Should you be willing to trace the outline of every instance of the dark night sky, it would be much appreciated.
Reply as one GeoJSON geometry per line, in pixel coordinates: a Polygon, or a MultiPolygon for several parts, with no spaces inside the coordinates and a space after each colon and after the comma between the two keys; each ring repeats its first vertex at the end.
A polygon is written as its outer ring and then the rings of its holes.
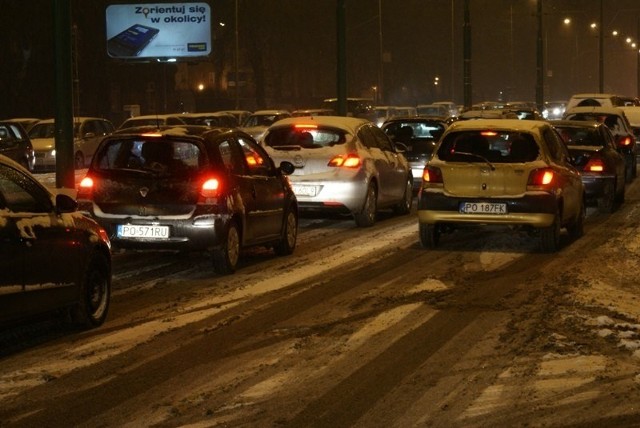
{"type": "MultiPolygon", "coordinates": [[[[405,90],[415,95],[415,102],[430,102],[438,98],[463,102],[463,0],[347,0],[347,64],[350,95],[360,95],[377,83],[380,57],[378,8],[381,4],[382,42],[384,54],[391,61],[384,64],[385,89],[389,100],[399,99],[405,90]],[[434,76],[439,76],[441,82],[437,89],[433,85],[434,76]]],[[[506,100],[534,100],[536,76],[536,0],[471,0],[473,102],[502,97],[506,100]]],[[[313,94],[319,96],[335,96],[335,28],[335,0],[239,0],[241,28],[262,36],[261,47],[276,67],[296,68],[295,76],[301,76],[298,85],[311,85],[308,79],[322,80],[313,94]],[[286,63],[280,59],[287,55],[286,63]]],[[[0,0],[0,40],[10,59],[0,63],[0,87],[5,95],[0,110],[0,116],[50,116],[54,105],[51,88],[53,79],[51,0],[0,0]]],[[[544,0],[545,94],[547,99],[567,99],[572,93],[598,91],[598,40],[587,28],[588,23],[597,19],[599,2],[595,0],[544,0]],[[565,15],[573,16],[575,26],[569,29],[560,22],[565,15]]],[[[109,88],[112,82],[126,88],[127,80],[135,81],[136,75],[158,73],[148,65],[116,67],[106,58],[104,40],[104,0],[71,0],[73,17],[83,35],[81,44],[82,102],[90,114],[103,115],[108,108],[109,88]]],[[[636,0],[605,0],[605,91],[636,96],[637,52],[608,34],[615,27],[623,34],[637,38],[640,15],[640,3],[636,0]]],[[[213,0],[208,2],[214,15],[213,20],[232,20],[234,0],[213,0]]],[[[243,52],[252,49],[247,44],[248,34],[240,34],[243,52]]],[[[270,70],[274,75],[282,70],[270,70]]]]}

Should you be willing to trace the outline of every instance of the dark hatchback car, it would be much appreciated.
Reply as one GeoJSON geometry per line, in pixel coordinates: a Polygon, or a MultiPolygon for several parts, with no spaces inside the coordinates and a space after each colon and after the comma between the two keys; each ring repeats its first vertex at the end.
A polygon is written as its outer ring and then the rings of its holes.
{"type": "Polygon", "coordinates": [[[406,147],[404,154],[411,166],[413,179],[413,189],[416,194],[419,189],[422,181],[422,176],[425,165],[431,156],[438,141],[448,126],[446,119],[431,118],[418,116],[409,118],[396,118],[388,120],[382,125],[381,129],[395,142],[403,143],[406,147]]]}
{"type": "Polygon", "coordinates": [[[287,255],[294,251],[297,239],[298,217],[297,201],[285,175],[293,172],[293,165],[286,162],[277,167],[265,151],[247,134],[237,129],[196,127],[174,127],[143,133],[118,133],[106,138],[94,156],[86,176],[79,186],[78,199],[81,209],[97,220],[106,229],[115,249],[212,250],[214,267],[217,272],[226,274],[236,271],[241,251],[246,247],[259,245],[273,248],[278,255],[287,255]]]}
{"type": "Polygon", "coordinates": [[[111,263],[110,244],[105,232],[97,223],[78,212],[76,201],[64,194],[53,195],[22,167],[4,156],[0,156],[0,309],[0,326],[7,327],[37,315],[64,310],[70,310],[73,322],[84,327],[92,327],[102,324],[106,317],[109,305],[111,281],[111,263]]]}
{"type": "Polygon", "coordinates": [[[33,172],[35,164],[35,155],[31,141],[27,133],[22,124],[16,121],[0,121],[0,154],[7,156],[20,164],[31,172],[33,172]]]}
{"type": "Polygon", "coordinates": [[[596,122],[559,120],[551,122],[561,135],[569,150],[573,163],[581,173],[586,195],[588,202],[596,202],[599,212],[606,213],[611,213],[618,203],[624,202],[625,192],[625,160],[622,154],[618,151],[614,137],[606,125],[596,122]]]}

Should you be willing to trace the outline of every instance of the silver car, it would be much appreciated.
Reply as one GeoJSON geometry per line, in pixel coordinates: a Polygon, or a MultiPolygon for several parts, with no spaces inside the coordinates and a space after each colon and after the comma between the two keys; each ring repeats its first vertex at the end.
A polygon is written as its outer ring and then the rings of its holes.
{"type": "Polygon", "coordinates": [[[344,213],[353,216],[358,226],[370,226],[375,223],[377,210],[391,207],[397,214],[408,214],[411,208],[413,179],[410,166],[401,149],[381,130],[373,123],[365,119],[333,116],[317,116],[283,119],[268,128],[261,142],[277,164],[283,161],[289,161],[297,168],[289,178],[298,200],[300,210],[344,213]]]}

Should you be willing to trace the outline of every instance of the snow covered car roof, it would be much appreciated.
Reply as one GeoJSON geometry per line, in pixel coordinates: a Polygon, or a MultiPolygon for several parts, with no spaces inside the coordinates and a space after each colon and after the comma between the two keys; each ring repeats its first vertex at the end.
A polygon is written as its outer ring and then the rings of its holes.
{"type": "Polygon", "coordinates": [[[541,128],[549,125],[545,121],[510,119],[476,119],[474,120],[456,121],[450,125],[446,132],[460,131],[465,130],[498,129],[502,130],[506,129],[525,132],[536,132],[541,128]]]}
{"type": "Polygon", "coordinates": [[[371,121],[361,118],[338,116],[316,116],[310,117],[296,117],[283,119],[272,125],[268,128],[267,132],[274,128],[283,126],[302,125],[307,124],[317,126],[327,126],[341,129],[350,134],[355,135],[358,128],[364,124],[369,123],[371,121]]]}

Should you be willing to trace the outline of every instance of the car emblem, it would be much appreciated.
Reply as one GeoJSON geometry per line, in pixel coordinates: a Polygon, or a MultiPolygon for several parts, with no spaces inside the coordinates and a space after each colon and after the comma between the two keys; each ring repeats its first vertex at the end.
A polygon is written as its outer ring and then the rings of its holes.
{"type": "Polygon", "coordinates": [[[304,161],[302,156],[300,155],[295,155],[293,159],[293,163],[295,167],[303,167],[304,165],[304,161]]]}
{"type": "Polygon", "coordinates": [[[144,198],[146,197],[149,191],[149,188],[145,187],[143,187],[139,189],[139,194],[144,198]]]}

